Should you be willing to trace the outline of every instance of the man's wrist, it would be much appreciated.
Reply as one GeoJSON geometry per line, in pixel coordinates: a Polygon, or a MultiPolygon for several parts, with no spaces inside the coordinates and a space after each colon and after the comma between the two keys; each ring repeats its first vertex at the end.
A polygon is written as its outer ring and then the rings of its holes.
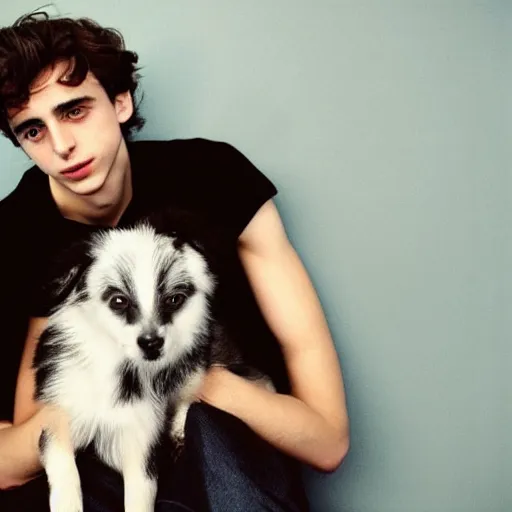
{"type": "Polygon", "coordinates": [[[224,367],[219,366],[215,366],[208,369],[205,378],[204,382],[199,395],[200,400],[227,412],[231,412],[234,402],[237,388],[241,384],[237,381],[244,380],[224,367]]]}

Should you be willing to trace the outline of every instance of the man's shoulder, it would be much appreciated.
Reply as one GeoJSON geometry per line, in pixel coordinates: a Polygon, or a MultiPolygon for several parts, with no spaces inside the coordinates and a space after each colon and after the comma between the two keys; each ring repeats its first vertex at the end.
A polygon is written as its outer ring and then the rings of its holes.
{"type": "Polygon", "coordinates": [[[0,209],[8,211],[9,209],[19,207],[20,203],[36,194],[40,194],[42,188],[45,184],[44,179],[40,179],[41,171],[35,166],[33,166],[25,171],[22,175],[15,188],[0,200],[0,209]]]}
{"type": "Polygon", "coordinates": [[[240,160],[244,158],[235,148],[228,143],[201,138],[189,139],[153,140],[143,140],[130,143],[129,149],[134,187],[152,194],[167,193],[171,189],[179,189],[182,195],[192,194],[196,195],[201,193],[201,189],[216,187],[218,183],[228,180],[234,170],[241,167],[240,160]]]}
{"type": "Polygon", "coordinates": [[[243,179],[246,175],[250,179],[256,170],[254,166],[238,149],[226,142],[202,138],[191,138],[189,139],[155,140],[144,140],[130,143],[129,152],[136,185],[147,184],[186,186],[213,186],[243,179]]]}
{"type": "Polygon", "coordinates": [[[42,199],[44,195],[44,186],[47,184],[40,170],[34,166],[24,172],[16,187],[2,199],[0,201],[0,235],[3,239],[7,236],[18,236],[20,232],[24,232],[29,225],[42,218],[44,212],[40,211],[42,199]]]}
{"type": "Polygon", "coordinates": [[[235,150],[229,143],[203,138],[179,138],[181,139],[159,140],[139,140],[130,143],[129,148],[131,158],[138,160],[143,159],[147,163],[156,163],[159,167],[183,158],[192,159],[197,159],[225,154],[235,150]]]}

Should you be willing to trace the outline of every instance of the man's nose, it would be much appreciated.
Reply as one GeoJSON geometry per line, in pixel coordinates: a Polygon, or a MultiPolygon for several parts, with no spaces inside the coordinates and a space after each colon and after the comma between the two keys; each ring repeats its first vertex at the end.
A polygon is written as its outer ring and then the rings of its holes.
{"type": "Polygon", "coordinates": [[[67,159],[71,154],[76,145],[76,142],[71,129],[66,126],[59,125],[51,128],[50,132],[52,140],[54,152],[62,158],[67,159]]]}

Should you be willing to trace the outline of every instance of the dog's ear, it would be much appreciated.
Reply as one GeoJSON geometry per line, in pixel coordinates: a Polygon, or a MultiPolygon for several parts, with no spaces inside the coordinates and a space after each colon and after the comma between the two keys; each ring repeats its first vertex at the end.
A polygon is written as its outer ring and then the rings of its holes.
{"type": "Polygon", "coordinates": [[[173,237],[175,246],[178,247],[185,243],[189,245],[204,256],[211,264],[220,261],[224,252],[228,246],[227,239],[227,234],[218,226],[207,220],[204,216],[181,209],[173,208],[159,212],[148,217],[145,221],[153,227],[157,233],[173,237]]]}
{"type": "Polygon", "coordinates": [[[66,299],[69,295],[80,283],[84,281],[86,271],[91,263],[91,259],[88,257],[83,257],[80,261],[75,263],[71,268],[67,268],[51,281],[48,286],[51,287],[51,293],[56,301],[60,302],[66,299]]]}
{"type": "Polygon", "coordinates": [[[86,273],[92,261],[89,251],[90,247],[90,239],[83,239],[74,243],[59,253],[47,270],[46,274],[41,287],[41,300],[46,305],[46,309],[50,310],[63,302],[71,293],[75,289],[80,289],[83,285],[85,281],[86,273]]]}

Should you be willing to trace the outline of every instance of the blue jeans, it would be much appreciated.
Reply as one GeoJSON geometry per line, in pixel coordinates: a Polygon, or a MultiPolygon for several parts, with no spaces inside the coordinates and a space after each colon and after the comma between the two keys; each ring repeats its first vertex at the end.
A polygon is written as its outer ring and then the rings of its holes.
{"type": "MultiPolygon", "coordinates": [[[[171,457],[166,457],[169,447],[164,447],[159,465],[159,481],[155,512],[256,512],[261,511],[284,512],[300,512],[309,510],[302,483],[300,466],[257,436],[243,423],[235,417],[205,404],[194,404],[189,410],[186,426],[186,442],[184,450],[176,462],[171,462],[171,457]]],[[[121,475],[103,464],[91,453],[86,452],[76,456],[81,478],[85,512],[123,512],[123,481],[121,475]]],[[[48,492],[45,475],[43,475],[23,486],[0,494],[0,512],[48,512],[48,492]]]]}

